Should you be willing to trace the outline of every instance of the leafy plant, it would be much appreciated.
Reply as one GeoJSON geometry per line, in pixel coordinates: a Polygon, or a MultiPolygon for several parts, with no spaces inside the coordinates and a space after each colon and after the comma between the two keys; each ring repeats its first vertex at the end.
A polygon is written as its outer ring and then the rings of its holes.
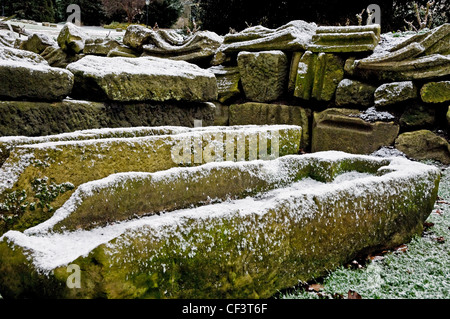
{"type": "Polygon", "coordinates": [[[30,210],[35,210],[35,208],[47,209],[48,212],[52,212],[53,208],[51,204],[58,196],[70,190],[74,189],[74,185],[70,183],[63,183],[58,185],[53,182],[50,184],[48,184],[48,176],[40,179],[35,179],[32,184],[33,191],[35,192],[34,197],[39,201],[34,203],[30,204],[30,210]]]}
{"type": "Polygon", "coordinates": [[[60,184],[57,184],[53,182],[49,183],[48,181],[48,177],[43,177],[45,178],[35,179],[32,183],[32,189],[34,193],[31,197],[28,197],[26,190],[14,191],[7,193],[3,195],[4,198],[0,205],[0,228],[5,228],[6,231],[10,226],[15,224],[24,214],[27,210],[34,211],[38,209],[45,212],[53,212],[54,208],[51,204],[58,196],[70,190],[74,189],[74,185],[68,182],[60,184]],[[34,201],[30,199],[34,197],[34,201]]]}
{"type": "Polygon", "coordinates": [[[0,202],[0,218],[7,223],[13,223],[15,219],[16,219],[23,215],[29,203],[26,199],[27,199],[27,195],[25,190],[20,191],[14,191],[7,194],[3,202],[0,202]]]}

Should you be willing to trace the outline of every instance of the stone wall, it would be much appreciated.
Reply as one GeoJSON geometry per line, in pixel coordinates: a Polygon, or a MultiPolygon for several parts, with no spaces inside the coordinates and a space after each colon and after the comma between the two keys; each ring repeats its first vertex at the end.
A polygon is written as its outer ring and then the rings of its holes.
{"type": "Polygon", "coordinates": [[[450,24],[445,25],[413,35],[381,34],[379,25],[336,27],[326,27],[302,21],[293,21],[276,29],[255,26],[223,37],[208,31],[199,31],[187,36],[172,30],[154,30],[130,25],[122,41],[92,38],[74,25],[66,24],[56,41],[44,35],[30,35],[28,40],[6,41],[0,49],[0,59],[3,84],[0,88],[2,122],[0,122],[0,134],[37,136],[91,128],[170,125],[193,126],[195,119],[202,120],[203,125],[286,124],[301,125],[304,129],[302,151],[341,150],[354,153],[369,154],[383,147],[396,147],[411,158],[432,158],[450,164],[448,141],[448,120],[450,97],[450,24]],[[405,133],[412,133],[421,142],[405,144],[405,133]]]}
{"type": "Polygon", "coordinates": [[[446,24],[414,36],[381,34],[379,26],[319,27],[292,23],[276,30],[270,30],[260,27],[248,28],[240,33],[227,35],[216,56],[221,58],[223,72],[216,74],[217,78],[230,85],[228,90],[222,88],[219,94],[230,98],[221,100],[221,114],[229,114],[230,126],[237,119],[239,124],[289,123],[297,123],[305,128],[309,139],[303,145],[307,151],[337,150],[368,155],[384,147],[396,148],[412,158],[419,159],[429,158],[450,164],[448,137],[449,123],[446,119],[450,105],[450,41],[450,25],[446,24]],[[231,70],[233,65],[237,65],[240,71],[242,85],[238,87],[225,70],[231,70]],[[292,107],[308,115],[308,121],[292,118],[292,107]],[[283,68],[275,64],[268,70],[268,64],[284,55],[283,68]],[[270,103],[264,107],[250,107],[248,102],[259,102],[270,103]],[[414,135],[415,143],[405,141],[405,137],[414,135]],[[303,37],[296,37],[296,32],[300,32],[303,37]],[[234,93],[237,86],[241,95],[234,93]]]}

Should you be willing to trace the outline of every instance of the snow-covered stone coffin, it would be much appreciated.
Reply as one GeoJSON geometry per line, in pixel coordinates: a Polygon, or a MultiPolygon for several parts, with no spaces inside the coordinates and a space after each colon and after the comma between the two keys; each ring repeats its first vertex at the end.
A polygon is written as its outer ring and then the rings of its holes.
{"type": "Polygon", "coordinates": [[[128,58],[120,57],[111,58],[96,56],[86,56],[80,60],[68,65],[67,69],[73,73],[75,81],[72,95],[77,98],[95,100],[108,100],[124,102],[139,101],[179,101],[204,102],[216,100],[218,95],[216,78],[212,72],[203,69],[193,64],[183,61],[175,61],[153,57],[128,58]]]}
{"type": "Polygon", "coordinates": [[[213,161],[267,159],[271,157],[299,153],[302,128],[300,126],[288,125],[258,126],[248,126],[190,128],[174,127],[135,128],[121,129],[101,129],[41,137],[8,137],[0,138],[0,234],[9,229],[23,230],[47,219],[66,201],[77,187],[87,182],[105,178],[111,174],[129,172],[154,172],[178,166],[196,166],[213,161]]]}
{"type": "Polygon", "coordinates": [[[407,242],[420,231],[435,202],[440,176],[438,168],[400,158],[381,158],[335,152],[325,152],[307,155],[290,155],[267,161],[209,163],[198,167],[178,168],[152,173],[115,174],[104,179],[82,185],[49,221],[23,232],[9,231],[0,238],[0,289],[4,297],[111,298],[267,298],[282,289],[324,274],[362,252],[391,247],[407,242]],[[130,215],[145,209],[149,214],[144,217],[124,220],[120,217],[123,203],[130,215]],[[89,210],[96,216],[96,220],[85,219],[89,210]],[[110,224],[110,217],[123,221],[110,224]]]}

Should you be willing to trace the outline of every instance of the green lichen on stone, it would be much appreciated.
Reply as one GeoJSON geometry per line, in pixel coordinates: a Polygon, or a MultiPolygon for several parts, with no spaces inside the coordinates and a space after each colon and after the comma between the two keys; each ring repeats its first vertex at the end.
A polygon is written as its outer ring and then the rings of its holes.
{"type": "MultiPolygon", "coordinates": [[[[50,137],[48,141],[35,138],[26,138],[16,146],[10,144],[10,155],[0,168],[0,172],[5,172],[1,192],[10,191],[25,191],[29,202],[40,202],[32,185],[36,179],[48,178],[50,185],[64,185],[69,182],[75,188],[87,182],[102,179],[112,174],[132,171],[139,172],[156,172],[178,166],[196,166],[213,161],[263,159],[260,155],[264,153],[268,156],[281,156],[298,153],[301,137],[301,128],[297,126],[254,127],[247,133],[244,127],[201,129],[191,131],[188,129],[180,130],[179,134],[146,136],[125,138],[114,138],[105,131],[103,138],[93,135],[79,133],[80,140],[58,140],[58,136],[50,137]],[[274,147],[279,147],[276,154],[272,153],[272,141],[270,133],[266,138],[267,148],[264,152],[258,144],[258,139],[272,130],[279,137],[274,147]],[[200,160],[196,155],[196,141],[201,141],[200,160]],[[227,135],[232,145],[226,147],[227,135]],[[216,153],[216,145],[220,146],[221,153],[216,153]],[[250,139],[254,140],[257,144],[250,146],[250,139]],[[24,144],[28,140],[35,141],[34,144],[24,144]],[[230,159],[225,150],[232,151],[230,159]],[[10,170],[16,172],[11,176],[7,176],[10,170]],[[184,157],[185,142],[188,143],[184,157]]],[[[6,229],[24,230],[44,221],[69,198],[73,191],[69,190],[52,199],[50,207],[38,209],[28,206],[21,216],[6,229]]],[[[163,130],[159,133],[168,134],[170,130],[163,130]]],[[[158,129],[153,129],[153,134],[158,134],[158,129]]]]}
{"type": "Polygon", "coordinates": [[[450,81],[441,81],[439,82],[432,82],[425,84],[422,88],[420,92],[422,100],[427,103],[441,103],[445,102],[450,101],[450,81]]]}
{"type": "Polygon", "coordinates": [[[243,51],[238,54],[238,63],[241,80],[245,95],[249,100],[257,102],[268,102],[276,100],[282,96],[286,89],[288,66],[288,60],[286,54],[281,51],[275,51],[249,52],[243,51]]]}
{"type": "Polygon", "coordinates": [[[238,67],[230,67],[217,66],[207,69],[214,73],[216,77],[217,81],[218,93],[218,100],[220,103],[224,103],[229,100],[241,94],[240,88],[239,83],[240,85],[240,78],[241,78],[238,67]]]}
{"type": "Polygon", "coordinates": [[[450,107],[449,105],[448,110],[446,115],[447,121],[448,126],[450,126],[450,107]]]}
{"type": "Polygon", "coordinates": [[[131,103],[104,103],[66,99],[60,102],[51,103],[20,101],[0,101],[0,117],[2,121],[0,125],[0,136],[40,136],[72,132],[80,130],[103,128],[120,128],[150,126],[154,127],[161,126],[175,126],[194,127],[194,119],[202,120],[204,126],[213,125],[215,109],[208,103],[179,103],[171,102],[167,103],[159,102],[131,103]]]}
{"type": "Polygon", "coordinates": [[[292,156],[279,159],[292,177],[299,172],[299,180],[317,173],[317,179],[329,181],[346,171],[357,171],[366,173],[379,172],[381,167],[388,168],[382,177],[345,185],[314,194],[294,192],[291,197],[280,197],[274,201],[263,196],[259,200],[266,205],[244,211],[231,207],[219,212],[211,205],[210,215],[207,209],[201,213],[176,215],[166,214],[155,219],[155,223],[145,222],[129,229],[70,262],[81,269],[81,288],[71,289],[66,286],[69,275],[66,264],[40,271],[33,262],[32,250],[28,253],[15,239],[17,234],[7,234],[0,243],[0,286],[4,297],[39,296],[43,297],[78,298],[268,298],[281,289],[322,276],[329,271],[350,260],[362,252],[369,253],[374,250],[390,248],[406,242],[421,231],[422,224],[433,208],[439,184],[439,170],[416,163],[420,168],[407,168],[394,159],[380,159],[352,156],[332,157],[292,156]],[[394,173],[402,167],[409,171],[394,173]]]}
{"type": "Polygon", "coordinates": [[[229,111],[229,125],[272,125],[280,124],[297,125],[302,127],[302,138],[300,147],[304,149],[308,147],[310,139],[309,124],[310,110],[302,108],[303,107],[275,104],[269,104],[250,102],[248,103],[231,105],[229,111]]]}
{"type": "Polygon", "coordinates": [[[408,132],[400,134],[396,140],[395,143],[396,148],[405,153],[408,157],[419,160],[427,159],[431,159],[439,161],[444,164],[450,164],[450,144],[442,137],[428,130],[417,130],[419,131],[408,132]]]}
{"type": "Polygon", "coordinates": [[[305,100],[314,99],[320,101],[331,101],[335,94],[338,85],[342,80],[344,76],[344,62],[339,57],[332,54],[321,53],[317,54],[307,51],[302,57],[298,65],[297,81],[294,92],[294,96],[305,100]]]}
{"type": "Polygon", "coordinates": [[[356,107],[360,106],[364,107],[368,107],[373,106],[374,100],[374,94],[376,87],[370,84],[362,82],[356,80],[344,79],[339,84],[336,91],[336,106],[346,106],[351,105],[356,107]]]}

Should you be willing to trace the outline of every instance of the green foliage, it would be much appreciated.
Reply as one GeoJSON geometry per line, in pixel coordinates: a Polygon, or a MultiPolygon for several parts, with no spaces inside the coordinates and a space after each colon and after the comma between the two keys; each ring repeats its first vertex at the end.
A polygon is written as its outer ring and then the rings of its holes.
{"type": "Polygon", "coordinates": [[[58,196],[70,190],[74,189],[74,185],[70,183],[57,184],[53,182],[49,183],[47,177],[36,179],[32,182],[32,189],[34,194],[29,198],[25,190],[8,192],[3,195],[3,199],[0,202],[0,231],[3,232],[11,228],[25,213],[28,210],[32,212],[38,210],[51,213],[54,209],[51,204],[58,196]]]}
{"type": "Polygon", "coordinates": [[[54,4],[52,0],[43,0],[25,1],[3,0],[5,8],[5,15],[8,16],[16,15],[16,18],[23,19],[40,21],[55,22],[55,9],[54,4]]]}
{"type": "MultiPolygon", "coordinates": [[[[178,19],[182,13],[183,7],[180,0],[165,0],[161,1],[153,1],[149,6],[149,26],[154,26],[156,22],[160,28],[170,28],[178,19]]],[[[146,23],[146,14],[145,12],[140,21],[142,23],[146,23]]]]}
{"type": "Polygon", "coordinates": [[[48,184],[48,179],[49,178],[45,177],[40,179],[35,179],[32,184],[33,190],[35,193],[34,197],[39,200],[34,203],[30,204],[30,210],[34,210],[37,206],[37,208],[45,209],[50,212],[53,211],[53,207],[50,204],[60,195],[66,192],[66,191],[74,189],[74,185],[70,183],[63,183],[58,185],[53,182],[50,184],[48,184]]]}
{"type": "Polygon", "coordinates": [[[0,218],[4,221],[8,223],[12,223],[14,219],[21,216],[25,211],[29,203],[26,201],[27,197],[26,190],[20,191],[14,191],[6,195],[4,201],[0,203],[0,218]]]}

